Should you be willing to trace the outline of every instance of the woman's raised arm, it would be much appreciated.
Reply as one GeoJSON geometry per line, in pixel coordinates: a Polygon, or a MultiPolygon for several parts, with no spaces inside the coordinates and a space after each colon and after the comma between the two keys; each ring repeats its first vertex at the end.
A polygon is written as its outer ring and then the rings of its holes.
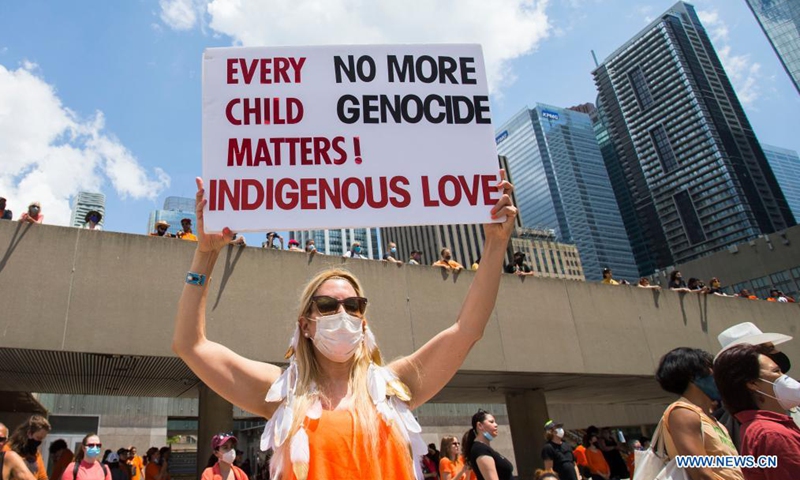
{"type": "Polygon", "coordinates": [[[510,194],[513,188],[511,184],[505,180],[505,172],[500,170],[501,182],[495,187],[504,193],[491,212],[493,218],[507,217],[504,223],[492,223],[484,225],[485,242],[480,268],[476,273],[455,324],[441,332],[415,352],[392,363],[390,367],[409,388],[412,394],[410,407],[414,408],[425,403],[443,388],[461,366],[472,347],[482,336],[496,302],[503,262],[509,238],[513,230],[517,210],[511,202],[510,194]]]}
{"type": "Polygon", "coordinates": [[[173,350],[206,385],[233,404],[249,412],[269,418],[278,405],[265,403],[264,399],[270,386],[276,381],[281,372],[279,367],[267,363],[254,361],[241,356],[224,346],[208,340],[205,331],[205,314],[210,278],[219,253],[233,239],[233,233],[227,228],[220,234],[206,234],[204,230],[203,211],[206,203],[202,179],[197,178],[196,208],[198,245],[189,271],[205,276],[205,285],[201,286],[186,283],[179,301],[172,346],[173,350]]]}

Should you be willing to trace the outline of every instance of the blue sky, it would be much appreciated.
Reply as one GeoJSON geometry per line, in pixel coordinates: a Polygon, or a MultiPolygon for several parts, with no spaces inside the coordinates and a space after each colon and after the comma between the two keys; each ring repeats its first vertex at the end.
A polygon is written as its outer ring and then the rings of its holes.
{"type": "MultiPolygon", "coordinates": [[[[524,107],[541,102],[565,107],[595,100],[596,94],[591,75],[593,49],[600,61],[675,2],[667,1],[577,0],[544,1],[524,0],[357,1],[353,0],[183,0],[73,1],[4,1],[0,6],[0,196],[6,196],[16,218],[33,199],[42,201],[47,223],[67,224],[71,196],[83,188],[107,194],[106,230],[145,234],[149,212],[161,206],[166,195],[193,196],[194,178],[201,171],[201,55],[204,48],[235,45],[302,45],[306,44],[476,42],[483,44],[492,88],[492,116],[497,126],[524,107]]],[[[743,0],[702,0],[694,2],[736,89],[760,141],[800,151],[800,98],[743,0]]],[[[249,244],[260,242],[262,235],[248,233],[249,244]]]]}

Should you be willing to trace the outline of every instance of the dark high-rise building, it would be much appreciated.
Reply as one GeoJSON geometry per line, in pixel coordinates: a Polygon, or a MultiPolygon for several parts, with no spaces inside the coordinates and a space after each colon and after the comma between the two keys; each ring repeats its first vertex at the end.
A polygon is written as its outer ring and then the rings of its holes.
{"type": "Polygon", "coordinates": [[[800,0],[746,0],[749,6],[785,69],[791,78],[796,88],[800,94],[800,0]]]}
{"type": "Polygon", "coordinates": [[[795,221],[761,147],[705,30],[692,6],[680,1],[651,23],[607,58],[593,73],[599,93],[595,129],[641,274],[699,257],[749,239],[794,225],[795,221]]]}
{"type": "Polygon", "coordinates": [[[533,109],[524,109],[496,130],[497,152],[507,157],[510,171],[515,183],[519,211],[524,227],[542,230],[553,229],[559,242],[575,243],[579,252],[585,277],[589,280],[601,280],[603,268],[611,268],[618,279],[636,280],[638,274],[627,235],[597,142],[590,117],[586,112],[592,111],[587,105],[566,109],[538,103],[533,109]]]}

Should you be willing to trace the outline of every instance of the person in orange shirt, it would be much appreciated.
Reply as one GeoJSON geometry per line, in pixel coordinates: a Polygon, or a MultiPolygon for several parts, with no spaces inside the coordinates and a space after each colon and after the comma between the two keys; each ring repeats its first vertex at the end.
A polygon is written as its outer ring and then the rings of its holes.
{"type": "Polygon", "coordinates": [[[598,447],[598,437],[596,434],[592,434],[588,439],[589,446],[585,452],[587,461],[593,480],[597,478],[598,479],[609,480],[610,474],[610,467],[606,461],[602,451],[598,447]]]}
{"type": "Polygon", "coordinates": [[[135,446],[131,445],[128,449],[129,453],[128,458],[128,463],[131,467],[132,473],[131,480],[141,480],[144,468],[143,461],[141,457],[137,455],[137,450],[135,446]]]}
{"type": "Polygon", "coordinates": [[[580,474],[585,477],[588,477],[588,463],[585,452],[587,447],[581,442],[573,451],[573,455],[575,459],[575,463],[578,468],[580,474]]]}
{"type": "Polygon", "coordinates": [[[50,458],[54,460],[55,462],[53,469],[50,475],[50,480],[59,480],[69,464],[73,462],[74,456],[73,452],[68,447],[66,441],[62,439],[59,439],[50,444],[49,448],[50,458]]]}
{"type": "Polygon", "coordinates": [[[442,267],[449,271],[449,270],[453,270],[457,272],[465,268],[461,264],[453,260],[451,251],[447,248],[443,248],[440,252],[440,259],[432,264],[432,266],[442,267]]]}
{"type": "Polygon", "coordinates": [[[441,480],[467,480],[467,476],[469,469],[464,460],[464,457],[460,455],[460,444],[455,436],[444,436],[441,441],[440,452],[441,450],[441,457],[439,467],[440,476],[441,480]]]}
{"type": "Polygon", "coordinates": [[[51,427],[47,419],[39,415],[33,415],[28,420],[17,427],[9,438],[8,442],[4,448],[15,452],[24,460],[31,472],[37,480],[48,480],[47,473],[39,447],[44,439],[50,431],[51,427]]]}
{"type": "Polygon", "coordinates": [[[153,447],[148,450],[148,462],[144,472],[145,480],[169,480],[168,465],[167,461],[162,460],[160,451],[155,447],[153,447]]]}
{"type": "Polygon", "coordinates": [[[269,419],[261,439],[261,450],[275,450],[270,465],[272,478],[311,480],[346,478],[413,480],[421,456],[426,450],[420,427],[411,411],[437,395],[459,369],[475,343],[483,336],[497,299],[503,261],[517,213],[511,199],[512,185],[505,180],[505,172],[500,171],[500,180],[492,189],[502,195],[489,212],[494,222],[483,226],[485,240],[481,268],[475,275],[460,311],[453,312],[454,322],[415,351],[385,365],[370,324],[379,317],[366,318],[368,300],[358,279],[351,272],[337,267],[321,271],[305,285],[295,312],[270,312],[269,330],[280,331],[279,315],[285,315],[295,328],[286,355],[288,368],[249,359],[206,337],[206,307],[211,276],[218,259],[235,234],[227,227],[219,233],[205,232],[203,216],[208,201],[202,179],[196,179],[197,247],[178,303],[172,349],[207,386],[234,404],[254,414],[269,419]]]}
{"type": "Polygon", "coordinates": [[[177,238],[188,241],[197,241],[197,237],[192,231],[192,220],[189,218],[183,218],[181,221],[182,230],[177,233],[177,238]]]}

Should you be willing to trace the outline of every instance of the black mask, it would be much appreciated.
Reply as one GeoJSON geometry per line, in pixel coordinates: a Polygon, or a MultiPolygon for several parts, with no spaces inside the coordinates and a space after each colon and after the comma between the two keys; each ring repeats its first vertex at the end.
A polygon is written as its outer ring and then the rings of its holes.
{"type": "Polygon", "coordinates": [[[791,368],[791,364],[790,360],[787,355],[782,352],[771,353],[766,355],[775,362],[781,369],[782,373],[786,374],[791,368]]]}
{"type": "Polygon", "coordinates": [[[24,452],[29,455],[34,455],[37,453],[38,449],[42,442],[31,438],[26,441],[27,442],[24,448],[24,452]]]}

